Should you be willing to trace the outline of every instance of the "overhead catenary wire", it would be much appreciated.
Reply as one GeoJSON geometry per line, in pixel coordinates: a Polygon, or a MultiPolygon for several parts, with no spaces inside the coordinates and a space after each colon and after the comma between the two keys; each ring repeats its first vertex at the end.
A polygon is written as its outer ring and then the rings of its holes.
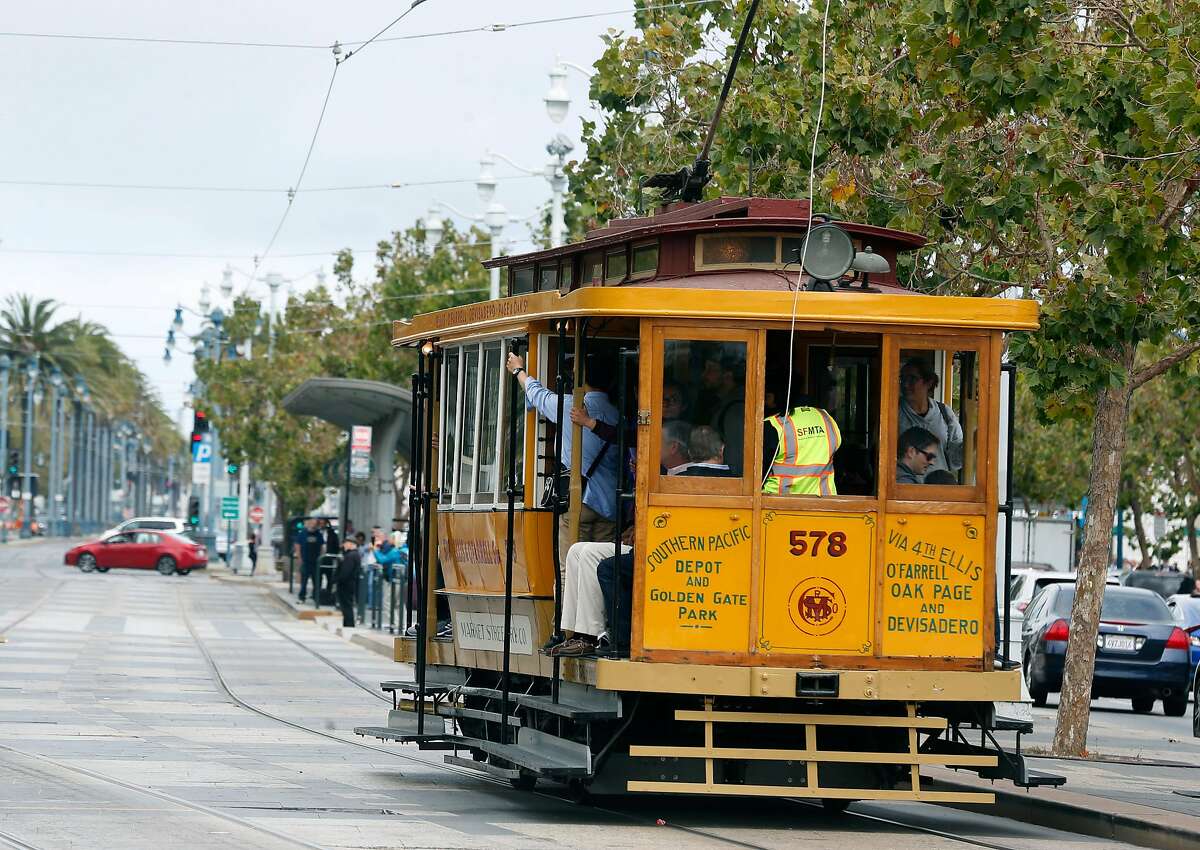
{"type": "MultiPolygon", "coordinates": [[[[790,413],[789,408],[794,377],[794,344],[800,293],[802,285],[809,241],[812,230],[815,174],[815,161],[822,121],[827,79],[827,52],[829,11],[833,0],[826,0],[822,19],[820,92],[810,155],[810,164],[808,178],[808,209],[806,230],[801,252],[800,265],[794,289],[790,320],[788,350],[788,376],[785,395],[782,401],[784,413],[790,413]]],[[[764,486],[769,476],[770,466],[764,472],[760,487],[764,486]]]]}
{"type": "MultiPolygon", "coordinates": [[[[477,177],[465,178],[451,178],[383,183],[303,188],[287,188],[252,186],[203,185],[77,181],[0,179],[0,186],[114,190],[192,192],[265,194],[281,195],[291,191],[298,195],[305,194],[399,189],[460,184],[475,184],[477,177]]],[[[504,180],[541,179],[543,175],[505,174],[504,180]]]]}
{"type": "MultiPolygon", "coordinates": [[[[283,50],[329,50],[332,45],[328,44],[243,40],[199,39],[122,35],[104,35],[40,32],[0,31],[0,38],[80,41],[173,46],[253,48],[283,50]]],[[[385,43],[437,38],[476,33],[499,33],[514,29],[629,14],[631,9],[626,8],[506,23],[499,22],[483,25],[399,36],[385,37],[376,36],[367,40],[341,42],[342,46],[357,50],[374,41],[385,43]]],[[[716,3],[720,0],[676,0],[678,1],[645,6],[642,11],[655,11],[716,3]]]]}

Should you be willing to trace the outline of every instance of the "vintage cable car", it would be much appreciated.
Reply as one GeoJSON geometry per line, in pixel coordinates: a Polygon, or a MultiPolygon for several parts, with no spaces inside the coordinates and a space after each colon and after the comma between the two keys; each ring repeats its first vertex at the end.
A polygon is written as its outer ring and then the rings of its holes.
{"type": "Polygon", "coordinates": [[[415,665],[413,678],[384,684],[396,700],[387,726],[358,728],[361,734],[450,751],[444,758],[529,786],[540,777],[577,783],[596,793],[655,792],[819,798],[835,808],[855,799],[991,801],[992,794],[923,788],[919,769],[942,764],[1028,785],[1062,781],[1027,770],[1018,750],[1001,749],[994,731],[1029,727],[1000,718],[994,704],[1021,699],[1020,669],[996,650],[1009,564],[1003,518],[1011,505],[1002,442],[1009,448],[1011,369],[1002,365],[1005,334],[1037,327],[1033,301],[933,296],[911,292],[895,277],[896,258],[925,244],[919,235],[810,215],[808,201],[727,197],[665,207],[656,215],[613,221],[576,244],[488,261],[505,272],[508,296],[395,322],[394,345],[420,349],[414,388],[413,554],[419,603],[417,639],[397,638],[395,659],[415,665]],[[584,472],[579,451],[570,457],[570,499],[558,495],[560,421],[582,445],[565,412],[580,403],[587,358],[598,358],[615,378],[608,397],[617,412],[614,538],[633,523],[633,588],[609,594],[608,632],[629,629],[628,652],[599,647],[593,657],[557,658],[538,651],[556,629],[565,545],[579,529],[584,472]],[[840,433],[831,481],[818,488],[766,487],[775,451],[765,420],[788,392],[831,417],[840,433]],[[504,366],[510,350],[560,399],[555,415],[542,416],[525,406],[520,382],[504,366]],[[699,474],[671,474],[699,463],[699,474]]]}

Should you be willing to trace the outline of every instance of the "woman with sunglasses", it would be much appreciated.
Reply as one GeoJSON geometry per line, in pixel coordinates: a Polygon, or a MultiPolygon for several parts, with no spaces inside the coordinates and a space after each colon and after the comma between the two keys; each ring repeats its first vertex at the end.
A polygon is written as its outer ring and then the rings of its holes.
{"type": "Polygon", "coordinates": [[[963,467],[963,431],[958,419],[950,407],[936,400],[934,393],[939,385],[939,378],[930,361],[924,358],[912,357],[904,363],[900,372],[901,400],[899,410],[898,433],[903,435],[912,428],[922,429],[935,437],[939,445],[936,458],[929,461],[928,471],[939,469],[953,472],[963,467]]]}

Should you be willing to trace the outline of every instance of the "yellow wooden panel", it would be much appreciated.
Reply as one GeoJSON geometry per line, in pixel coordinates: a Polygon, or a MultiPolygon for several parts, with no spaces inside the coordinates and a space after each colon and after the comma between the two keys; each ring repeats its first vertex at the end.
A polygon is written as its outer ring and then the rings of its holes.
{"type": "Polygon", "coordinates": [[[764,564],[758,601],[760,607],[758,649],[762,655],[801,653],[869,655],[873,652],[875,541],[875,513],[845,513],[764,511],[762,517],[763,552],[764,564]]]}
{"type": "Polygon", "coordinates": [[[643,606],[643,646],[648,649],[700,650],[744,653],[748,650],[751,580],[751,531],[749,510],[722,508],[672,508],[652,510],[646,528],[646,554],[643,606]]]}
{"type": "MultiPolygon", "coordinates": [[[[463,592],[484,591],[503,594],[507,536],[507,513],[503,511],[438,511],[437,516],[438,542],[438,559],[442,570],[444,586],[450,590],[463,592]]],[[[553,569],[550,547],[550,525],[553,520],[551,513],[518,511],[515,516],[513,589],[515,593],[549,596],[553,588],[553,569]]]]}
{"type": "Polygon", "coordinates": [[[985,617],[992,616],[992,604],[985,594],[984,576],[986,571],[984,518],[980,516],[914,514],[888,516],[883,556],[882,649],[885,656],[980,658],[984,654],[985,617]]]}

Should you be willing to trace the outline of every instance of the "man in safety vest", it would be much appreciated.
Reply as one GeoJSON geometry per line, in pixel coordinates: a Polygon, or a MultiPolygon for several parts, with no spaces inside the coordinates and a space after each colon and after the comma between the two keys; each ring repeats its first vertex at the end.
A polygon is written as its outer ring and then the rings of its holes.
{"type": "Polygon", "coordinates": [[[768,494],[808,495],[829,496],[837,494],[834,478],[833,458],[842,441],[840,431],[832,416],[823,409],[798,403],[790,412],[767,417],[764,421],[764,463],[762,492],[768,494]]]}

